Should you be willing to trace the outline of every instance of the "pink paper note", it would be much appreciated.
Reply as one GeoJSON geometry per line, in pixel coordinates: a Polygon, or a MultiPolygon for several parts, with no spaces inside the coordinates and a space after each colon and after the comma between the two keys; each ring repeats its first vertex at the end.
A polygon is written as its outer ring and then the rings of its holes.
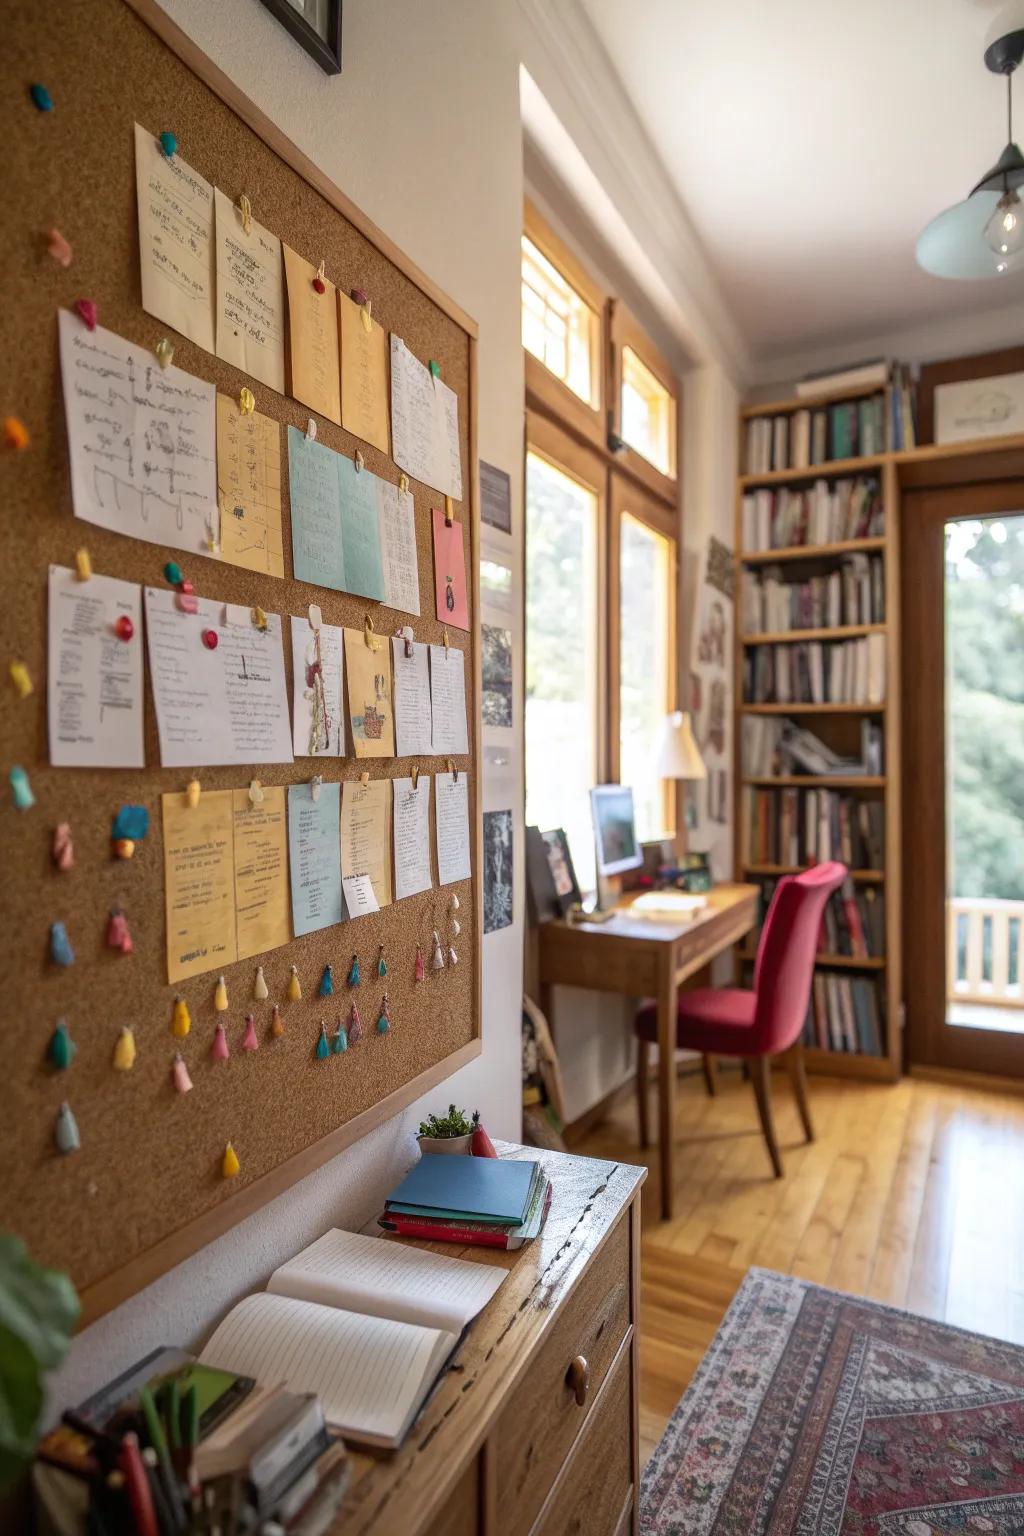
{"type": "Polygon", "coordinates": [[[470,627],[467,592],[462,524],[454,520],[450,528],[446,523],[444,510],[435,508],[432,512],[436,607],[438,620],[444,624],[468,631],[470,627]]]}

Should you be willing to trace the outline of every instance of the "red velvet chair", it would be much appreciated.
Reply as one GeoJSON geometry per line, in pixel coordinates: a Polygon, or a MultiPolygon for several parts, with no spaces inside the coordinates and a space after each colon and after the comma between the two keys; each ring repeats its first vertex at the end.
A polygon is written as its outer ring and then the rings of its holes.
{"type": "MultiPolygon", "coordinates": [[[[677,1047],[704,1053],[705,1057],[729,1056],[745,1058],[753,1083],[760,1121],[776,1177],[782,1177],[783,1169],[773,1125],[770,1094],[770,1057],[785,1055],[807,1141],[813,1140],[800,1037],[806,1017],[822,916],[829,896],[838,888],[848,872],[840,862],[829,862],[780,880],[763,923],[755,961],[752,990],[737,988],[701,988],[678,995],[677,1047]]],[[[649,1145],[648,1074],[651,1045],[657,1042],[657,1006],[649,1001],[637,1013],[634,1026],[638,1041],[637,1079],[640,1138],[642,1146],[649,1145]]]]}

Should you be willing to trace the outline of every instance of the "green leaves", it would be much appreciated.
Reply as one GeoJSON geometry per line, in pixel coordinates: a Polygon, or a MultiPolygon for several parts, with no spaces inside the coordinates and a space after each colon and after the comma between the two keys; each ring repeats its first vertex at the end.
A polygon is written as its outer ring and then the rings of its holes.
{"type": "Polygon", "coordinates": [[[443,1139],[453,1138],[470,1134],[473,1129],[473,1124],[464,1113],[451,1104],[447,1115],[443,1117],[432,1115],[420,1123],[419,1136],[443,1139]]]}
{"type": "Polygon", "coordinates": [[[14,1484],[31,1456],[44,1397],[42,1375],[58,1366],[67,1352],[80,1306],[71,1280],[62,1273],[41,1268],[32,1262],[22,1242],[9,1234],[0,1234],[0,1493],[14,1484]]]}

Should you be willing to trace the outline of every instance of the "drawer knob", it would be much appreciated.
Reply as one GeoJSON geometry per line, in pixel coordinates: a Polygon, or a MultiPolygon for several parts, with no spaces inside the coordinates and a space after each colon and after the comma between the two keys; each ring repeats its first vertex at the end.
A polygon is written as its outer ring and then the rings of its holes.
{"type": "Polygon", "coordinates": [[[590,1383],[590,1370],[588,1362],[584,1356],[578,1355],[571,1361],[567,1374],[568,1383],[574,1394],[577,1406],[584,1406],[590,1383]]]}

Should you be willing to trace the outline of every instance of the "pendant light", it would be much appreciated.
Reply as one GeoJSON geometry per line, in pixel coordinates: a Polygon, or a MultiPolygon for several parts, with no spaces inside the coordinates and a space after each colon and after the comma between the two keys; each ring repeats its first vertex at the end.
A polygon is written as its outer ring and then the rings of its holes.
{"type": "Polygon", "coordinates": [[[1013,139],[1012,116],[1012,74],[1024,58],[1024,25],[1019,25],[995,38],[985,52],[985,63],[992,72],[1006,76],[1007,92],[1008,143],[994,166],[977,184],[966,199],[936,216],[920,234],[916,249],[917,262],[925,271],[944,278],[971,280],[990,278],[1024,268],[1024,201],[1020,195],[1024,184],[1024,157],[1013,139]]]}

